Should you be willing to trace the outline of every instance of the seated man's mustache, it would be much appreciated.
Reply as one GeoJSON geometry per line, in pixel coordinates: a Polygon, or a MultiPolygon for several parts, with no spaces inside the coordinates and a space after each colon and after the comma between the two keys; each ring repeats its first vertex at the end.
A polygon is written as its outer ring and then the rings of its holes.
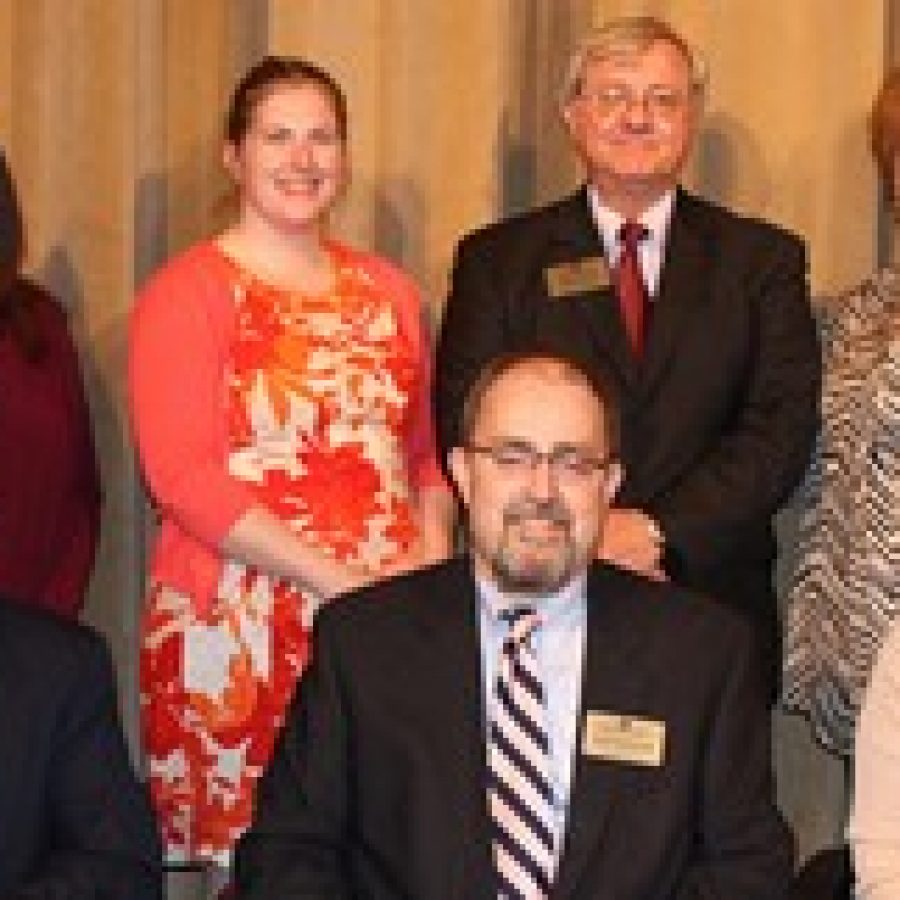
{"type": "Polygon", "coordinates": [[[504,512],[504,525],[517,524],[524,520],[543,520],[555,525],[567,527],[571,524],[571,517],[566,507],[559,501],[555,499],[535,500],[525,499],[509,505],[504,512]]]}

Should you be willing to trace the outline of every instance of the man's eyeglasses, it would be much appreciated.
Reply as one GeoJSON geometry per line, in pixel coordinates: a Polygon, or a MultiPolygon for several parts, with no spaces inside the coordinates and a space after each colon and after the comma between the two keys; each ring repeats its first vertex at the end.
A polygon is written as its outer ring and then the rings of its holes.
{"type": "Polygon", "coordinates": [[[583,483],[602,475],[615,460],[611,457],[596,457],[579,448],[566,445],[559,445],[547,451],[541,451],[527,442],[504,442],[490,446],[469,444],[464,448],[468,452],[488,457],[503,475],[514,478],[523,478],[531,476],[540,464],[547,462],[551,472],[557,479],[570,483],[583,483]]]}
{"type": "Polygon", "coordinates": [[[660,118],[670,118],[682,110],[686,103],[687,97],[684,91],[666,86],[654,86],[641,93],[622,85],[610,85],[589,90],[583,90],[576,96],[591,104],[597,112],[603,115],[618,113],[637,104],[644,106],[652,116],[660,118]]]}

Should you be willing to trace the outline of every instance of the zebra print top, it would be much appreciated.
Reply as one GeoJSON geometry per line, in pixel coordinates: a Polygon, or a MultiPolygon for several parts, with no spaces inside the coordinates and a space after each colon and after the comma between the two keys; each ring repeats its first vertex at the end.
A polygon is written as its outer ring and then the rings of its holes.
{"type": "Polygon", "coordinates": [[[795,567],[788,577],[783,706],[807,715],[817,740],[827,749],[842,756],[852,756],[856,718],[874,661],[888,626],[900,609],[900,273],[885,269],[827,305],[820,322],[824,361],[822,423],[812,466],[799,490],[800,517],[795,567]]]}

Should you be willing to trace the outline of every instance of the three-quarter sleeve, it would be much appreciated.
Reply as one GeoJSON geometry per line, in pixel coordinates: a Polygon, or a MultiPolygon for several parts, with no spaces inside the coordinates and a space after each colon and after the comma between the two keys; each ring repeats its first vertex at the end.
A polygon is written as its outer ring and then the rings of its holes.
{"type": "Polygon", "coordinates": [[[129,386],[134,431],[142,467],[154,500],[163,513],[185,532],[215,551],[231,526],[256,501],[248,488],[230,476],[227,470],[227,429],[224,369],[231,312],[227,283],[216,270],[215,261],[203,256],[198,248],[173,262],[147,285],[138,297],[130,329],[129,386]]]}

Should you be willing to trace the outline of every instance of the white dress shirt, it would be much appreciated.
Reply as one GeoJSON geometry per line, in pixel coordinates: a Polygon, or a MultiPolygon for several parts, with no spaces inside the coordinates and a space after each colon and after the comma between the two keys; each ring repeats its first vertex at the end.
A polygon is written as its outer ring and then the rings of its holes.
{"type": "MultiPolygon", "coordinates": [[[[639,253],[642,273],[650,298],[654,299],[657,293],[670,221],[674,209],[675,191],[670,189],[642,213],[637,221],[647,229],[649,235],[639,243],[639,253]]],[[[616,268],[621,250],[618,233],[626,220],[616,211],[605,206],[596,189],[592,186],[587,189],[592,216],[603,241],[606,258],[611,268],[616,268]]]]}

